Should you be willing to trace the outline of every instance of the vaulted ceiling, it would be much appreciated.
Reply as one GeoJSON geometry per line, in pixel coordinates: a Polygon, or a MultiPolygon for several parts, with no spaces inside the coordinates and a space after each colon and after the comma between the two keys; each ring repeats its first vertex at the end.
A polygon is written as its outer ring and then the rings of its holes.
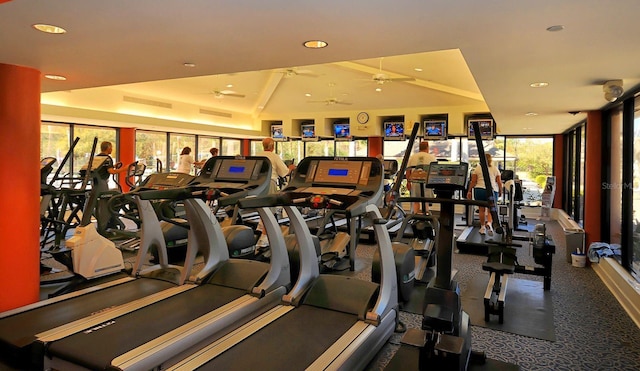
{"type": "Polygon", "coordinates": [[[177,128],[193,123],[221,131],[240,128],[259,133],[262,120],[355,116],[362,110],[378,116],[402,114],[410,121],[422,114],[449,113],[457,120],[465,113],[491,112],[501,134],[559,134],[585,117],[585,112],[605,106],[602,85],[606,80],[621,79],[626,90],[640,83],[637,17],[640,13],[638,0],[601,1],[597,0],[542,0],[531,2],[504,0],[417,1],[413,0],[377,1],[301,1],[119,0],[104,1],[68,0],[47,1],[15,0],[0,4],[0,63],[33,67],[45,74],[65,75],[66,81],[42,80],[43,114],[72,116],[81,112],[104,113],[111,119],[136,121],[136,117],[156,119],[177,128]],[[38,22],[64,27],[68,32],[58,35],[44,34],[31,27],[38,22]],[[326,40],[328,47],[314,50],[303,48],[302,42],[314,39],[326,40]],[[548,82],[547,88],[531,88],[530,83],[548,82]]]}

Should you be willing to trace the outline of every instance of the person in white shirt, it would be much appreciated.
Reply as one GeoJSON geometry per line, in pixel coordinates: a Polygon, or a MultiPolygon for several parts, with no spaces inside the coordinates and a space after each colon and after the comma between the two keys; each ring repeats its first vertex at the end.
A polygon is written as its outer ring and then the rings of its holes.
{"type": "Polygon", "coordinates": [[[270,189],[270,193],[276,193],[277,191],[278,178],[287,176],[294,168],[295,170],[295,165],[287,166],[284,162],[279,155],[274,152],[275,146],[275,142],[272,138],[268,137],[262,140],[263,151],[255,155],[267,157],[270,161],[272,166],[272,171],[270,189]]]}
{"type": "MultiPolygon", "coordinates": [[[[472,189],[473,191],[473,196],[475,200],[488,201],[488,197],[485,184],[484,177],[482,173],[482,169],[479,163],[475,168],[472,174],[467,197],[469,200],[472,196],[472,189]]],[[[500,173],[500,171],[497,166],[493,166],[491,154],[487,153],[485,155],[486,160],[493,193],[494,204],[497,202],[498,198],[502,193],[502,183],[500,173]]],[[[492,218],[490,211],[485,218],[486,207],[479,207],[480,230],[479,233],[484,235],[488,230],[488,234],[493,235],[492,218]]]]}
{"type": "MultiPolygon", "coordinates": [[[[427,167],[430,163],[438,161],[433,154],[429,153],[429,141],[422,141],[419,145],[419,152],[412,155],[408,160],[406,173],[407,185],[407,189],[410,191],[411,197],[421,197],[434,198],[433,193],[431,189],[424,188],[424,194],[420,188],[424,186],[418,182],[412,182],[411,179],[416,173],[416,167],[424,167],[425,171],[429,171],[427,167]]],[[[414,202],[412,211],[415,213],[420,213],[420,202],[414,202]]],[[[428,203],[425,203],[425,210],[421,211],[425,213],[429,211],[429,207],[428,203]]]]}
{"type": "Polygon", "coordinates": [[[190,174],[192,166],[195,161],[191,153],[191,148],[187,146],[188,147],[184,147],[179,157],[178,164],[176,171],[182,173],[190,174]]]}

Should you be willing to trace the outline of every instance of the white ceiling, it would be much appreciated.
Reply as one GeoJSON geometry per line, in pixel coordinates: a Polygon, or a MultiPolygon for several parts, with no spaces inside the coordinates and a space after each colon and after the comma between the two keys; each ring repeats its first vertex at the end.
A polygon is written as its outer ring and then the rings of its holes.
{"type": "Polygon", "coordinates": [[[622,79],[627,90],[640,83],[640,28],[636,27],[640,6],[639,0],[564,0],[515,1],[511,0],[398,0],[302,1],[121,0],[99,1],[75,0],[14,0],[0,5],[0,63],[33,67],[45,74],[66,75],[67,81],[41,80],[44,105],[158,117],[179,122],[198,122],[202,110],[233,117],[229,122],[249,122],[249,128],[259,129],[261,119],[329,116],[340,113],[354,117],[360,110],[384,115],[395,112],[443,113],[488,108],[496,120],[500,134],[559,134],[585,117],[585,112],[605,106],[601,83],[611,79],[622,79]],[[373,75],[380,72],[380,62],[384,73],[392,77],[412,77],[414,81],[384,83],[382,92],[374,92],[373,75]],[[66,28],[67,34],[49,35],[33,30],[31,24],[46,23],[66,28]],[[134,112],[123,98],[166,103],[172,107],[140,105],[134,112]],[[301,42],[312,39],[324,39],[330,46],[319,50],[304,49],[301,42]],[[230,90],[245,96],[216,98],[214,90],[230,90]],[[352,104],[310,103],[332,98],[352,104]],[[549,87],[534,89],[528,84],[541,81],[549,82],[549,87]],[[545,30],[554,24],[566,27],[557,33],[545,30]],[[288,69],[315,74],[286,75],[288,69]],[[186,61],[197,64],[191,68],[183,66],[186,61]],[[201,110],[192,115],[194,106],[201,110]],[[524,115],[534,111],[538,116],[524,115]]]}

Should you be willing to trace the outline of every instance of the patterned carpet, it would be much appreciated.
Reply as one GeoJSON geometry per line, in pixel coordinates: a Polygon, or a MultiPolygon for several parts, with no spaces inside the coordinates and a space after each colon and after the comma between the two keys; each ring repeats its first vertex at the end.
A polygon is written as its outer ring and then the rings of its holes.
{"type": "MultiPolygon", "coordinates": [[[[522,371],[533,370],[640,370],[640,330],[600,280],[591,268],[576,268],[566,263],[563,233],[557,222],[547,222],[547,233],[553,236],[557,250],[554,258],[551,288],[553,302],[555,330],[557,341],[553,342],[518,335],[477,326],[472,326],[473,350],[484,351],[489,358],[518,365],[522,371]]],[[[465,254],[454,254],[453,268],[458,270],[457,280],[461,284],[461,293],[473,279],[484,273],[481,268],[484,257],[465,254]]],[[[398,348],[401,334],[395,334],[369,366],[369,370],[382,370],[398,348]]],[[[420,328],[421,316],[401,311],[400,318],[410,328],[420,328]]],[[[364,246],[358,246],[358,256],[365,260],[368,252],[364,246]]],[[[532,280],[541,280],[541,277],[517,274],[513,277],[532,280]]],[[[520,259],[521,264],[528,263],[520,259]]]]}

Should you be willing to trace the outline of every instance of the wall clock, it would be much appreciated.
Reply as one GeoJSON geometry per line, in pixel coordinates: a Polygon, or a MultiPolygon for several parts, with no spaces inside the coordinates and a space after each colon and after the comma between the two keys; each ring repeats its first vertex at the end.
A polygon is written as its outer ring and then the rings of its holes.
{"type": "Polygon", "coordinates": [[[368,113],[364,112],[360,112],[357,116],[357,121],[361,124],[365,124],[369,121],[369,117],[368,113]]]}

